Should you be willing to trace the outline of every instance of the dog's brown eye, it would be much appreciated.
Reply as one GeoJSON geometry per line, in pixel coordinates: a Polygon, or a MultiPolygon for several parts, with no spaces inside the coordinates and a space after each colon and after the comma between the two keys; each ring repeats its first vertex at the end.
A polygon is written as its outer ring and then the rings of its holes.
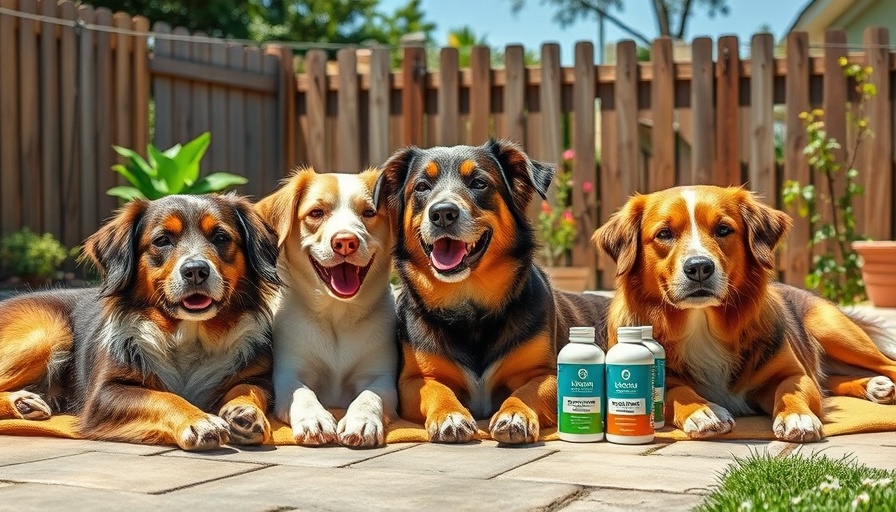
{"type": "Polygon", "coordinates": [[[212,236],[212,242],[217,245],[222,245],[230,242],[232,237],[223,232],[218,232],[212,236]]]}
{"type": "Polygon", "coordinates": [[[417,192],[425,192],[431,190],[431,188],[430,184],[424,181],[419,181],[415,186],[414,190],[417,192]]]}
{"type": "Polygon", "coordinates": [[[311,218],[318,219],[322,218],[324,216],[324,212],[323,209],[318,208],[314,208],[316,209],[311,210],[308,214],[311,218]]]}
{"type": "Polygon", "coordinates": [[[668,228],[662,228],[655,236],[655,238],[661,240],[669,240],[673,238],[673,234],[671,230],[668,228]]]}
{"type": "Polygon", "coordinates": [[[471,189],[480,190],[487,188],[488,184],[486,181],[481,178],[476,178],[471,181],[469,185],[471,189]]]}
{"type": "Polygon", "coordinates": [[[725,224],[720,224],[716,229],[716,236],[721,237],[725,237],[733,233],[733,229],[725,224]]]}
{"type": "Polygon", "coordinates": [[[371,218],[376,216],[376,210],[372,208],[368,208],[363,211],[362,215],[367,218],[371,218]]]}
{"type": "Polygon", "coordinates": [[[161,235],[152,240],[152,245],[159,248],[166,247],[172,245],[170,237],[166,235],[161,235]]]}

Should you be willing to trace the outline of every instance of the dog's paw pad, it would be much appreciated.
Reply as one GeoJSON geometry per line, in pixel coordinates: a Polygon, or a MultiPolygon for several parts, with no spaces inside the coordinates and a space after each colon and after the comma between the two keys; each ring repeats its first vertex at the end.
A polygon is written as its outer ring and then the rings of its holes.
{"type": "Polygon", "coordinates": [[[205,450],[217,448],[227,443],[230,438],[230,427],[224,419],[214,415],[208,414],[205,418],[195,421],[183,428],[178,443],[181,448],[192,451],[199,450],[205,450]]]}
{"type": "Polygon", "coordinates": [[[728,410],[717,404],[709,402],[706,407],[699,409],[693,413],[687,418],[682,426],[682,430],[691,438],[697,439],[710,437],[729,432],[734,428],[735,424],[734,418],[728,410]]]}
{"type": "Polygon", "coordinates": [[[263,443],[269,437],[270,427],[267,419],[264,414],[256,406],[239,404],[241,405],[228,405],[221,409],[220,415],[229,425],[232,442],[236,444],[250,445],[263,443]]]}
{"type": "Polygon", "coordinates": [[[294,436],[296,443],[300,445],[313,446],[324,445],[334,443],[338,441],[338,437],[336,432],[337,424],[335,419],[332,414],[324,410],[318,413],[313,413],[306,416],[295,419],[291,422],[294,436]]]}
{"type": "Polygon", "coordinates": [[[451,412],[446,414],[441,418],[428,422],[427,429],[431,442],[454,443],[462,443],[470,441],[478,430],[475,420],[468,413],[458,412],[451,412]]]}
{"type": "Polygon", "coordinates": [[[344,446],[357,447],[375,447],[385,444],[385,430],[382,419],[376,415],[368,414],[348,414],[340,420],[337,426],[337,433],[339,443],[344,446]]]}
{"type": "Polygon", "coordinates": [[[38,395],[34,393],[22,390],[10,394],[10,399],[16,412],[21,418],[31,420],[45,420],[51,417],[53,411],[48,404],[38,395]]]}
{"type": "Polygon", "coordinates": [[[773,431],[777,439],[793,442],[812,442],[820,440],[824,437],[821,421],[812,413],[804,414],[792,413],[788,414],[782,413],[777,415],[773,424],[773,431]]]}
{"type": "Polygon", "coordinates": [[[896,403],[896,384],[890,379],[884,376],[877,376],[870,379],[866,386],[866,397],[872,402],[884,404],[892,404],[896,403]]]}
{"type": "Polygon", "coordinates": [[[493,418],[490,424],[490,434],[493,439],[501,443],[518,444],[536,442],[539,436],[539,423],[536,414],[526,411],[514,410],[512,411],[499,411],[493,418]]]}

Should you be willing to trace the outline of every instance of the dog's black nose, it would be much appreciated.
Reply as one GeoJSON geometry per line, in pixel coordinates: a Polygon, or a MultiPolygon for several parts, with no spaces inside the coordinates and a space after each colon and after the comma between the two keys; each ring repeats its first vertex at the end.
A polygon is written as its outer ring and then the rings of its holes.
{"type": "Polygon", "coordinates": [[[445,228],[453,224],[458,217],[459,217],[460,211],[458,206],[449,202],[442,202],[433,205],[430,209],[429,215],[430,221],[440,227],[445,228]]]}
{"type": "Polygon", "coordinates": [[[188,260],[180,267],[180,271],[183,278],[190,283],[196,285],[202,284],[210,276],[210,266],[206,261],[196,260],[188,260]]]}
{"type": "Polygon", "coordinates": [[[715,267],[714,263],[709,258],[701,256],[696,256],[694,257],[689,257],[684,263],[684,271],[688,279],[698,282],[704,281],[714,274],[715,267]]]}

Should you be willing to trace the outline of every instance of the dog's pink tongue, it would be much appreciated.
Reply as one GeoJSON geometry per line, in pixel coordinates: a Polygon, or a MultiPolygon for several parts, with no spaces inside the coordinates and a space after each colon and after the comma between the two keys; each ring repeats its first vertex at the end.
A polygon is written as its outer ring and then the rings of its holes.
{"type": "Polygon", "coordinates": [[[464,242],[445,237],[437,240],[434,244],[431,254],[431,261],[434,267],[439,270],[449,270],[458,266],[463,260],[467,253],[466,246],[464,242]]]}
{"type": "Polygon", "coordinates": [[[201,310],[206,308],[212,303],[212,299],[210,297],[200,294],[194,294],[183,299],[182,303],[186,309],[195,310],[201,310]]]}
{"type": "Polygon", "coordinates": [[[359,267],[348,263],[342,263],[335,266],[330,269],[331,281],[331,286],[333,290],[342,295],[351,296],[357,293],[361,283],[359,275],[359,267]]]}

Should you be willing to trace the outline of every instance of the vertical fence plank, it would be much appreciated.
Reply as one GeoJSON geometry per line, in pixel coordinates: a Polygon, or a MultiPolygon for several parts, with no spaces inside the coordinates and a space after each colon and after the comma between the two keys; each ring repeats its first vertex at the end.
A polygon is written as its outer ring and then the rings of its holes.
{"type": "Polygon", "coordinates": [[[778,187],[776,180],[774,138],[774,40],[771,34],[765,33],[753,35],[751,46],[750,111],[752,136],[750,146],[750,157],[748,175],[750,189],[757,192],[772,206],[777,205],[777,193],[778,187]]]}
{"type": "Polygon", "coordinates": [[[374,48],[371,54],[369,105],[369,165],[381,165],[388,159],[391,148],[389,142],[390,124],[389,120],[391,88],[391,59],[389,50],[385,48],[374,48]]]}
{"type": "Polygon", "coordinates": [[[577,238],[572,253],[572,265],[585,266],[589,271],[587,285],[589,289],[594,287],[595,279],[596,255],[590,240],[593,232],[597,227],[595,220],[597,216],[596,190],[595,129],[595,102],[596,92],[594,47],[591,42],[578,42],[575,47],[575,80],[573,86],[573,104],[574,116],[573,145],[574,149],[573,170],[573,180],[576,185],[572,188],[571,197],[574,217],[578,224],[577,238]],[[590,183],[590,191],[586,192],[584,183],[590,183]]]}
{"type": "Polygon", "coordinates": [[[337,138],[339,146],[337,169],[341,172],[356,173],[360,171],[360,138],[359,125],[360,119],[359,104],[359,82],[356,51],[352,48],[345,48],[337,52],[339,80],[338,101],[337,138]]]}
{"type": "Polygon", "coordinates": [[[525,51],[522,45],[508,45],[505,50],[505,75],[504,98],[505,120],[506,125],[505,130],[506,137],[511,140],[523,143],[525,139],[525,91],[526,85],[525,78],[525,51]]]}
{"type": "Polygon", "coordinates": [[[419,145],[423,143],[423,125],[426,67],[426,52],[424,47],[405,47],[404,51],[402,69],[403,86],[402,95],[402,145],[419,145]]]}
{"type": "Polygon", "coordinates": [[[676,167],[675,154],[676,132],[674,124],[674,89],[675,83],[672,40],[666,36],[653,41],[651,52],[653,76],[651,84],[651,110],[653,118],[651,133],[651,158],[648,170],[647,191],[658,191],[675,185],[675,171],[676,167]]]}
{"type": "MultiPolygon", "coordinates": [[[[191,113],[190,120],[191,132],[188,136],[192,139],[205,132],[209,132],[211,128],[211,118],[210,107],[211,97],[209,84],[201,81],[195,81],[190,85],[191,107],[191,113]]],[[[204,33],[194,33],[195,39],[190,44],[190,61],[209,65],[211,61],[211,46],[213,40],[205,37],[204,33]]],[[[206,155],[200,162],[200,170],[202,174],[212,171],[209,159],[206,155]]],[[[183,139],[182,143],[188,141],[183,139]]]]}
{"type": "MultiPolygon", "coordinates": [[[[131,121],[134,111],[134,85],[132,81],[134,74],[131,66],[132,36],[121,34],[115,34],[114,65],[114,99],[109,98],[114,104],[115,108],[114,112],[115,120],[113,139],[114,144],[141,151],[140,148],[135,147],[131,121]]],[[[114,13],[113,22],[115,28],[128,31],[131,27],[130,15],[122,12],[114,13]]]]}
{"type": "MultiPolygon", "coordinates": [[[[192,119],[194,112],[194,108],[192,104],[191,83],[184,79],[179,78],[172,81],[172,132],[173,138],[171,145],[184,143],[197,135],[194,131],[192,119]]],[[[192,43],[186,40],[174,39],[171,43],[172,55],[176,60],[185,63],[190,60],[192,43]]],[[[191,35],[185,27],[175,27],[171,34],[178,38],[184,38],[191,35]]],[[[158,149],[166,149],[170,146],[166,146],[158,149]]]]}
{"type": "MultiPolygon", "coordinates": [[[[114,80],[112,34],[106,31],[98,31],[96,35],[96,81],[95,86],[98,100],[95,105],[97,120],[95,129],[96,140],[98,187],[94,192],[96,199],[95,204],[98,209],[99,219],[107,218],[118,205],[117,199],[105,194],[107,190],[117,185],[116,175],[110,168],[118,159],[112,148],[115,123],[114,100],[114,80]]],[[[103,27],[113,27],[113,14],[109,9],[97,8],[95,23],[103,27]]]]}
{"type": "Polygon", "coordinates": [[[860,175],[865,189],[865,227],[864,234],[874,239],[893,239],[893,161],[892,120],[891,76],[889,47],[890,43],[888,29],[881,27],[870,27],[864,31],[866,62],[873,70],[869,82],[875,86],[877,93],[868,103],[869,127],[874,136],[864,142],[867,146],[867,166],[860,175]]]}
{"type": "MultiPolygon", "coordinates": [[[[155,112],[154,145],[164,149],[172,146],[175,136],[172,130],[173,124],[173,84],[170,78],[156,74],[153,78],[153,94],[155,102],[155,112]]],[[[170,57],[172,53],[172,41],[164,36],[171,33],[171,28],[167,23],[158,22],[153,25],[153,31],[161,35],[155,39],[154,48],[154,54],[158,57],[170,57]]]]}
{"type": "MultiPolygon", "coordinates": [[[[42,230],[60,237],[62,229],[60,186],[61,173],[60,164],[59,83],[58,39],[57,32],[60,27],[47,23],[41,26],[40,47],[40,75],[41,135],[41,181],[42,230]]],[[[44,0],[41,5],[41,14],[51,18],[57,17],[57,2],[44,0]]]]}
{"type": "MultiPolygon", "coordinates": [[[[282,96],[284,84],[282,80],[278,80],[278,91],[271,93],[264,94],[262,98],[263,108],[263,119],[261,137],[262,148],[260,165],[264,172],[264,179],[261,183],[261,196],[267,195],[275,189],[283,172],[284,139],[283,134],[286,128],[282,122],[287,114],[286,110],[281,110],[282,96]]],[[[273,46],[264,49],[262,68],[262,74],[276,78],[281,78],[281,66],[280,59],[283,54],[280,47],[273,46]]]]}
{"type": "Polygon", "coordinates": [[[539,98],[541,113],[541,143],[540,152],[536,156],[550,162],[556,162],[560,159],[562,151],[561,86],[561,74],[560,49],[558,44],[551,43],[542,45],[541,62],[541,84],[539,98]]]}
{"type": "MultiPolygon", "coordinates": [[[[79,97],[78,114],[80,118],[80,129],[77,135],[80,155],[80,203],[82,207],[80,214],[81,239],[96,230],[99,222],[98,209],[96,205],[98,160],[95,143],[97,91],[95,89],[95,30],[81,30],[79,38],[79,68],[78,89],[79,97]]],[[[95,12],[92,6],[80,5],[78,11],[79,18],[87,25],[94,23],[95,12]]]]}
{"type": "MultiPolygon", "coordinates": [[[[59,203],[62,219],[61,242],[70,248],[82,242],[79,217],[81,213],[80,190],[80,175],[78,163],[77,106],[77,98],[78,37],[74,28],[66,26],[61,28],[59,43],[60,49],[60,114],[59,118],[60,128],[60,199],[59,203]]],[[[72,2],[61,2],[59,6],[61,18],[70,21],[77,21],[77,8],[72,2]]]]}
{"type": "MultiPolygon", "coordinates": [[[[784,180],[796,180],[805,185],[812,182],[809,169],[803,150],[808,141],[800,114],[809,109],[809,74],[808,37],[806,33],[792,33],[787,36],[787,71],[785,97],[786,105],[785,161],[784,180]]],[[[808,271],[809,261],[807,246],[810,235],[807,222],[796,222],[790,232],[782,260],[783,277],[784,281],[795,286],[803,286],[805,277],[808,271]]]]}
{"type": "MultiPolygon", "coordinates": [[[[22,200],[19,143],[19,130],[16,122],[0,122],[0,233],[7,233],[20,229],[22,220],[21,213],[22,200]]],[[[0,70],[14,70],[18,68],[20,55],[16,27],[16,19],[11,16],[0,16],[0,70]]],[[[0,72],[0,120],[19,120],[19,98],[17,72],[0,72]]],[[[0,0],[0,6],[9,9],[17,9],[17,0],[0,0]]]]}
{"type": "MultiPolygon", "coordinates": [[[[38,22],[19,19],[19,87],[20,159],[21,187],[23,199],[22,225],[38,232],[42,230],[40,143],[41,143],[38,51],[37,40],[38,22]]],[[[19,10],[31,14],[37,14],[36,0],[19,0],[19,10]]]]}
{"type": "MultiPolygon", "coordinates": [[[[228,88],[229,117],[227,141],[230,146],[228,168],[229,172],[247,177],[246,160],[246,93],[240,88],[228,88]]],[[[238,71],[244,71],[246,58],[244,46],[236,44],[228,46],[228,68],[238,71]]]]}
{"type": "Polygon", "coordinates": [[[440,64],[439,68],[440,86],[438,92],[439,131],[437,140],[439,145],[449,146],[458,144],[459,126],[459,62],[458,49],[451,47],[441,48],[440,55],[440,64]]]}
{"type": "MultiPolygon", "coordinates": [[[[134,86],[133,135],[134,150],[143,153],[150,140],[149,111],[151,99],[150,90],[150,75],[149,77],[147,36],[134,36],[133,41],[132,63],[134,72],[133,80],[134,86]]],[[[149,28],[149,20],[141,16],[137,16],[132,19],[132,29],[139,32],[147,32],[149,28]]]]}
{"type": "Polygon", "coordinates": [[[305,60],[305,70],[308,80],[309,87],[306,93],[306,106],[308,119],[307,136],[306,142],[310,165],[320,172],[328,171],[326,163],[326,139],[325,135],[326,115],[327,82],[326,71],[326,53],[320,50],[313,50],[306,53],[305,60]]]}
{"type": "MultiPolygon", "coordinates": [[[[252,91],[245,94],[245,123],[244,134],[246,146],[243,175],[250,179],[246,187],[246,193],[260,198],[264,193],[263,184],[266,180],[267,171],[261,164],[262,140],[262,97],[260,92],[252,91]]],[[[246,62],[245,70],[255,75],[261,74],[262,68],[262,53],[259,47],[249,45],[245,48],[246,62]]]]}
{"type": "Polygon", "coordinates": [[[738,136],[740,129],[739,111],[740,93],[740,71],[739,42],[737,36],[724,36],[718,40],[718,64],[716,70],[716,123],[715,128],[719,136],[716,139],[716,162],[712,171],[712,183],[722,186],[737,186],[742,184],[740,153],[740,140],[738,136]]]}
{"type": "Polygon", "coordinates": [[[295,142],[297,138],[297,120],[296,98],[297,94],[294,59],[292,49],[284,46],[279,48],[278,60],[279,64],[280,84],[278,111],[279,110],[282,129],[280,129],[282,147],[277,176],[284,176],[288,170],[297,165],[297,158],[295,142]]]}
{"type": "MultiPolygon", "coordinates": [[[[626,200],[628,193],[623,191],[621,173],[618,156],[618,146],[617,119],[615,91],[615,83],[598,83],[598,89],[600,101],[600,133],[601,153],[600,180],[598,205],[600,214],[598,224],[606,221],[626,200]]],[[[615,267],[613,261],[605,255],[599,255],[598,266],[600,273],[599,288],[611,289],[614,287],[615,275],[615,267]]]]}
{"type": "Polygon", "coordinates": [[[490,136],[491,92],[491,78],[490,49],[485,46],[476,46],[472,48],[471,61],[472,84],[470,91],[470,120],[472,145],[478,145],[484,143],[490,136]]]}
{"type": "MultiPolygon", "coordinates": [[[[221,85],[212,85],[210,89],[210,120],[211,142],[206,157],[209,161],[209,167],[215,171],[230,171],[230,165],[229,122],[229,107],[227,89],[221,85]]],[[[210,50],[210,63],[217,67],[228,68],[227,47],[220,39],[216,44],[212,44],[210,50]]],[[[156,107],[158,120],[158,112],[159,100],[157,99],[156,107]]]]}
{"type": "Polygon", "coordinates": [[[618,153],[618,167],[616,179],[620,180],[621,186],[621,196],[626,197],[635,192],[641,192],[646,188],[642,178],[639,143],[637,94],[638,67],[636,56],[636,47],[634,41],[623,41],[617,47],[617,73],[615,87],[618,141],[617,145],[618,153]]]}
{"type": "MultiPolygon", "coordinates": [[[[847,81],[840,66],[839,59],[847,56],[846,44],[847,40],[845,30],[828,30],[825,34],[825,43],[822,108],[824,112],[825,128],[829,137],[833,138],[841,144],[840,148],[833,150],[834,157],[839,162],[846,162],[847,131],[846,126],[846,105],[848,100],[847,81]]],[[[841,196],[845,190],[845,183],[844,172],[833,173],[833,196],[841,196]]],[[[828,208],[823,208],[820,212],[825,223],[835,222],[833,212],[828,208]]],[[[825,248],[839,256],[839,244],[831,240],[825,248]]],[[[829,195],[829,191],[823,190],[824,195],[829,195]]]]}
{"type": "Polygon", "coordinates": [[[693,74],[691,92],[691,104],[693,112],[692,165],[690,184],[708,184],[713,182],[713,152],[715,144],[715,136],[713,98],[713,79],[712,42],[710,38],[701,37],[695,39],[692,44],[693,58],[693,74]]]}

